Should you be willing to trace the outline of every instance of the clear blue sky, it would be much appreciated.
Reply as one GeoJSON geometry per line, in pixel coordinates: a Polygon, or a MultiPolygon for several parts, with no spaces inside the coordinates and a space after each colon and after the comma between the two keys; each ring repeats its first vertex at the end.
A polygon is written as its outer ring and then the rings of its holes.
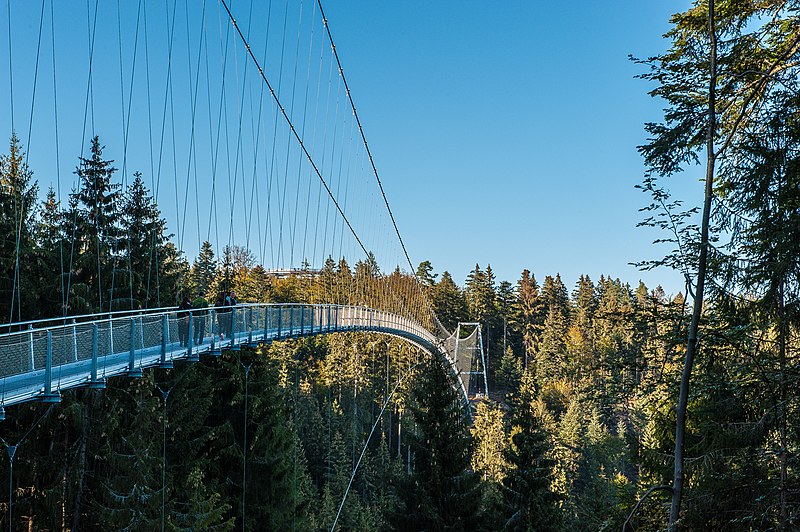
{"type": "MultiPolygon", "coordinates": [[[[689,1],[640,0],[552,2],[403,1],[349,0],[323,3],[358,110],[388,195],[413,261],[431,260],[437,272],[449,270],[460,284],[475,263],[491,264],[499,280],[515,281],[526,267],[540,278],[559,271],[570,289],[582,272],[596,280],[603,273],[635,284],[641,278],[651,287],[661,283],[671,294],[683,288],[678,275],[670,271],[639,272],[628,263],[657,257],[663,252],[650,244],[659,234],[635,227],[648,198],[633,187],[642,180],[643,166],[635,147],[644,141],[643,122],[660,120],[661,103],[647,96],[648,84],[633,77],[643,71],[627,55],[644,57],[664,51],[668,43],[663,39],[671,13],[687,8],[689,1]]],[[[23,88],[32,78],[40,5],[12,0],[14,28],[15,124],[25,142],[31,95],[23,88]]],[[[72,123],[72,131],[61,131],[61,180],[66,195],[81,135],[84,83],[59,91],[61,129],[72,123]]],[[[86,13],[61,7],[56,19],[59,41],[76,45],[74,52],[59,51],[59,78],[85,70],[86,13]]],[[[55,164],[51,146],[52,109],[38,102],[30,157],[43,188],[54,182],[55,164]]],[[[3,96],[0,124],[9,122],[7,26],[5,7],[0,14],[0,92],[3,96]]],[[[119,115],[120,99],[110,97],[96,118],[110,145],[119,146],[119,115]]],[[[689,171],[671,184],[674,193],[692,205],[700,196],[699,173],[689,171]]],[[[101,32],[106,32],[105,48],[117,38],[115,14],[106,6],[100,16],[101,32]]],[[[133,124],[130,159],[146,153],[144,130],[133,124]]],[[[119,74],[96,69],[97,84],[119,91],[119,74]]],[[[181,206],[172,196],[159,202],[168,220],[179,221],[181,206]]],[[[50,59],[44,59],[37,102],[52,99],[46,74],[50,59]]],[[[127,3],[127,21],[134,21],[136,2],[127,3]]],[[[244,18],[245,2],[234,2],[234,11],[244,18]]],[[[133,121],[144,111],[136,100],[133,121]]],[[[123,48],[131,49],[129,24],[123,48]]],[[[191,221],[184,230],[186,239],[192,238],[191,221]]],[[[103,101],[105,91],[97,89],[97,102],[103,101]]],[[[159,34],[151,28],[151,40],[159,34]]]]}
{"type": "MultiPolygon", "coordinates": [[[[663,38],[671,14],[688,7],[689,3],[646,0],[548,2],[530,1],[501,2],[452,1],[360,2],[330,2],[326,9],[372,144],[406,239],[411,243],[415,258],[431,260],[438,272],[447,269],[460,281],[476,263],[490,263],[500,279],[516,280],[524,267],[540,277],[559,271],[570,288],[582,272],[596,280],[603,273],[636,283],[640,277],[649,285],[663,284],[670,293],[683,289],[679,276],[667,271],[639,272],[628,263],[659,256],[651,243],[658,235],[651,230],[635,227],[642,217],[638,210],[649,199],[633,187],[642,179],[643,167],[635,147],[644,141],[643,122],[659,120],[662,104],[647,95],[648,84],[633,77],[643,69],[627,59],[629,54],[644,58],[664,50],[668,43],[663,38]]],[[[698,198],[697,176],[688,172],[672,185],[676,194],[698,198]]]]}

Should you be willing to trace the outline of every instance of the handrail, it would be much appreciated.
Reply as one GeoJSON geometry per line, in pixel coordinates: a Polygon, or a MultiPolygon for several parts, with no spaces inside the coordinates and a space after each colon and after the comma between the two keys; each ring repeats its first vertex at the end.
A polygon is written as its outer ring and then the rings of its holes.
{"type": "MultiPolygon", "coordinates": [[[[334,332],[372,331],[404,338],[432,353],[439,353],[451,361],[451,368],[459,375],[452,363],[449,342],[412,319],[362,305],[293,303],[242,303],[238,305],[197,309],[152,309],[83,315],[90,320],[33,328],[33,324],[47,324],[62,319],[29,321],[31,328],[0,334],[0,407],[32,400],[59,401],[59,390],[85,386],[103,388],[105,378],[117,375],[140,376],[142,369],[156,366],[171,367],[174,360],[197,361],[199,355],[261,342],[334,332]]],[[[457,379],[466,401],[467,392],[461,379],[457,379]]]]}
{"type": "MultiPolygon", "coordinates": [[[[105,316],[120,315],[124,316],[139,315],[153,313],[160,313],[176,309],[175,305],[169,307],[165,307],[141,309],[134,309],[113,311],[78,315],[72,315],[50,318],[44,318],[19,322],[4,323],[0,325],[0,329],[5,328],[19,327],[39,323],[43,323],[59,321],[64,321],[66,325],[68,320],[75,320],[97,316],[105,316]]],[[[22,329],[17,332],[28,331],[28,329],[22,329]]],[[[99,320],[90,320],[89,323],[99,320]]]]}

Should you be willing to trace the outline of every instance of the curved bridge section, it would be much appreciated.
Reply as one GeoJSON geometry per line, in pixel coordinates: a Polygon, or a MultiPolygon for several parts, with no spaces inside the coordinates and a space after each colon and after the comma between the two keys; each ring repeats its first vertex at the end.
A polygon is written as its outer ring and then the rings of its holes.
{"type": "Polygon", "coordinates": [[[198,361],[201,354],[217,354],[224,349],[233,349],[265,342],[338,332],[366,331],[382,333],[405,339],[435,356],[445,357],[457,378],[458,386],[466,402],[472,357],[459,356],[459,345],[471,338],[461,340],[455,335],[443,340],[412,320],[387,312],[359,306],[288,304],[243,304],[236,306],[201,310],[193,312],[161,309],[136,313],[131,312],[88,316],[13,325],[18,331],[0,333],[0,417],[3,407],[33,400],[56,402],[60,400],[60,391],[80,387],[103,388],[107,378],[117,376],[140,377],[144,369],[156,367],[171,368],[175,360],[198,361]]]}

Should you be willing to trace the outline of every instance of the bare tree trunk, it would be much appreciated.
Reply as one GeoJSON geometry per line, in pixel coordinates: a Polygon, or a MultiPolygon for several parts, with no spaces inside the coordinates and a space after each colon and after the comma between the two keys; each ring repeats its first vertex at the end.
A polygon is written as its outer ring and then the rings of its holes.
{"type": "Polygon", "coordinates": [[[716,131],[715,93],[717,78],[717,46],[714,19],[714,0],[709,0],[708,17],[710,40],[710,75],[708,103],[707,156],[704,203],[701,226],[701,243],[692,319],[689,327],[684,365],[680,382],[679,398],[676,413],[676,427],[675,436],[673,489],[668,531],[673,532],[677,530],[685,481],[684,475],[686,418],[691,375],[697,348],[697,338],[703,303],[704,289],[707,273],[710,216],[716,156],[714,149],[715,129],[716,131]]]}

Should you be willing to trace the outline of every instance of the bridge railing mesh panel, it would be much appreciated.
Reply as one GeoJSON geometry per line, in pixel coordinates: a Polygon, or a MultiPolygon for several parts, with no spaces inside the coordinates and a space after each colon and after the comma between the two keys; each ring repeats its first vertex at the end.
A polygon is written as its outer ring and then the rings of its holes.
{"type": "Polygon", "coordinates": [[[142,348],[146,349],[151,348],[160,347],[162,338],[162,321],[160,316],[147,316],[138,320],[139,332],[138,336],[141,343],[142,348]]]}
{"type": "Polygon", "coordinates": [[[0,335],[0,403],[5,397],[17,402],[35,397],[40,391],[36,387],[39,376],[32,372],[45,370],[48,360],[48,336],[49,332],[53,388],[77,386],[90,381],[94,366],[92,358],[96,351],[98,378],[127,373],[132,354],[135,367],[145,368],[158,363],[162,342],[166,344],[167,358],[171,360],[185,357],[189,350],[178,348],[180,340],[191,340],[193,345],[208,345],[212,336],[224,336],[223,346],[228,344],[231,330],[235,328],[237,343],[260,340],[263,330],[267,339],[275,338],[278,331],[282,337],[300,333],[321,332],[357,328],[375,328],[414,338],[443,351],[451,360],[455,372],[471,372],[475,350],[475,335],[457,342],[453,335],[446,336],[407,316],[402,316],[389,310],[347,305],[258,304],[238,306],[234,309],[224,308],[197,309],[190,313],[176,310],[108,316],[103,315],[81,317],[82,321],[63,323],[44,328],[18,331],[0,335]]]}
{"type": "Polygon", "coordinates": [[[30,364],[31,357],[30,352],[31,346],[30,339],[30,335],[26,333],[17,333],[4,337],[0,343],[0,377],[5,377],[25,373],[31,369],[30,364]]]}

